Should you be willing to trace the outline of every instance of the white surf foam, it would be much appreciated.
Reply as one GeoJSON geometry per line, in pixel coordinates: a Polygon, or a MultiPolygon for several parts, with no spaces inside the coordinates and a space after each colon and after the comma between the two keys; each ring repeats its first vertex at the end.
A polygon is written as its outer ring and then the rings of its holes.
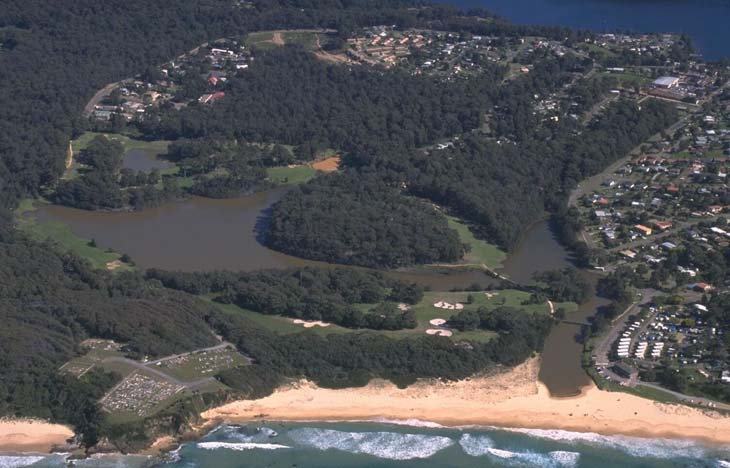
{"type": "Polygon", "coordinates": [[[209,450],[226,449],[238,451],[255,450],[255,449],[268,450],[287,449],[291,447],[279,444],[246,442],[242,443],[220,442],[201,442],[197,444],[198,448],[209,450]]]}
{"type": "Polygon", "coordinates": [[[730,468],[730,462],[723,460],[717,460],[717,464],[718,468],[730,468]]]}
{"type": "Polygon", "coordinates": [[[287,435],[297,443],[322,450],[334,449],[351,453],[366,454],[380,458],[396,460],[405,460],[419,458],[428,458],[455,443],[451,438],[439,436],[418,434],[405,434],[393,432],[349,432],[316,428],[301,428],[289,431],[287,435]]]}
{"type": "Polygon", "coordinates": [[[463,451],[470,456],[482,456],[488,454],[490,449],[492,448],[494,444],[492,439],[487,436],[480,435],[478,436],[466,433],[460,437],[459,443],[463,451]]]}
{"type": "Polygon", "coordinates": [[[460,439],[459,443],[465,453],[471,456],[489,456],[509,461],[508,465],[515,466],[567,467],[573,467],[577,464],[580,454],[576,452],[560,451],[555,451],[544,454],[532,452],[514,452],[507,450],[494,447],[494,442],[490,437],[483,435],[473,435],[465,432],[460,439]]]}
{"type": "Polygon", "coordinates": [[[18,455],[18,456],[9,455],[5,456],[0,456],[0,468],[14,468],[25,467],[30,466],[43,460],[47,457],[43,456],[33,456],[29,455],[25,456],[18,455]]]}
{"type": "Polygon", "coordinates": [[[528,429],[514,428],[499,428],[502,430],[520,433],[533,437],[571,444],[583,444],[620,450],[634,457],[647,457],[664,459],[675,458],[689,458],[700,459],[706,457],[707,450],[693,442],[685,440],[655,439],[648,439],[624,436],[606,436],[595,433],[586,433],[561,430],[528,429]]]}
{"type": "Polygon", "coordinates": [[[519,454],[506,450],[495,448],[487,448],[486,451],[489,454],[499,458],[510,459],[518,458],[519,454]]]}
{"type": "Polygon", "coordinates": [[[573,467],[577,465],[580,458],[580,453],[576,452],[564,451],[552,451],[547,454],[553,460],[561,467],[573,467]]]}
{"type": "Polygon", "coordinates": [[[414,419],[397,419],[377,418],[372,421],[374,421],[383,424],[388,424],[406,426],[414,427],[433,428],[443,428],[444,426],[435,422],[425,421],[413,418],[414,419]]]}
{"type": "Polygon", "coordinates": [[[218,438],[222,437],[224,442],[239,442],[243,443],[248,442],[265,442],[277,435],[276,431],[267,427],[261,427],[257,428],[253,431],[247,432],[242,432],[242,427],[233,426],[235,427],[225,426],[219,430],[217,435],[214,437],[218,438]]]}

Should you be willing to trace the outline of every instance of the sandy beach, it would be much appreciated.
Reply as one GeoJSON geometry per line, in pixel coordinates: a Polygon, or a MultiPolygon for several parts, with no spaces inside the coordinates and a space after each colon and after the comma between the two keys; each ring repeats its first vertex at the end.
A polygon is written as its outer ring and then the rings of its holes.
{"type": "Polygon", "coordinates": [[[557,399],[550,397],[548,390],[536,380],[540,361],[533,359],[507,372],[495,376],[475,378],[457,382],[420,382],[406,389],[400,389],[387,381],[374,381],[364,388],[338,390],[324,389],[305,381],[281,388],[270,396],[259,400],[233,402],[202,413],[205,419],[235,422],[242,422],[259,419],[293,421],[398,420],[414,419],[433,422],[448,426],[476,425],[536,429],[557,429],[581,432],[593,432],[606,435],[624,435],[644,437],[686,438],[714,444],[730,444],[730,418],[711,411],[660,403],[624,393],[602,391],[594,386],[586,387],[579,397],[557,399]]]}
{"type": "Polygon", "coordinates": [[[68,427],[58,424],[54,424],[36,420],[22,419],[24,420],[0,420],[0,452],[39,452],[43,453],[50,452],[54,445],[62,445],[66,443],[66,440],[74,435],[73,431],[68,427]]]}

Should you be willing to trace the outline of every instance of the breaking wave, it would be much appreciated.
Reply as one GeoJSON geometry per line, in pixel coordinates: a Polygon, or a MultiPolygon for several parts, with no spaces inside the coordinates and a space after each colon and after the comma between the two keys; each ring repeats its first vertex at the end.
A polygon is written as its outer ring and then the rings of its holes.
{"type": "Polygon", "coordinates": [[[0,468],[14,468],[25,467],[30,466],[36,463],[45,459],[47,457],[41,456],[13,456],[9,455],[7,456],[0,456],[0,468]]]}
{"type": "Polygon", "coordinates": [[[466,433],[460,438],[459,443],[465,453],[471,456],[488,456],[499,459],[511,466],[530,466],[553,467],[571,467],[576,466],[580,456],[578,452],[559,451],[555,451],[545,454],[530,452],[514,452],[494,447],[494,442],[490,437],[482,435],[474,435],[466,433]]]}
{"type": "Polygon", "coordinates": [[[273,429],[266,427],[257,427],[253,428],[246,426],[222,426],[213,433],[209,433],[209,436],[214,435],[215,441],[236,442],[244,443],[249,442],[263,443],[278,435],[273,429]]]}
{"type": "Polygon", "coordinates": [[[433,428],[443,428],[444,426],[440,424],[433,422],[416,419],[397,419],[377,418],[372,421],[374,421],[383,424],[388,424],[406,426],[414,427],[433,428]]]}
{"type": "Polygon", "coordinates": [[[463,451],[470,456],[480,456],[487,455],[493,446],[493,442],[490,437],[481,435],[477,436],[466,433],[461,436],[459,443],[463,451]]]}
{"type": "Polygon", "coordinates": [[[287,449],[291,447],[279,444],[245,442],[241,443],[221,442],[201,442],[197,444],[198,448],[209,450],[226,449],[238,451],[255,450],[255,449],[268,450],[287,449]]]}
{"type": "Polygon", "coordinates": [[[455,444],[452,438],[432,435],[408,434],[389,432],[347,432],[327,429],[311,428],[302,428],[289,431],[287,435],[297,443],[322,450],[334,449],[351,453],[371,455],[380,458],[395,460],[406,460],[418,458],[428,458],[440,451],[455,444]]]}
{"type": "Polygon", "coordinates": [[[581,455],[577,452],[563,451],[552,451],[548,453],[548,454],[552,460],[553,460],[561,466],[568,467],[573,467],[577,465],[581,455]]]}
{"type": "Polygon", "coordinates": [[[691,441],[662,439],[645,439],[636,437],[620,436],[606,436],[595,433],[586,433],[561,430],[525,429],[515,428],[499,428],[502,430],[524,434],[532,437],[570,444],[582,444],[619,450],[635,457],[645,457],[665,459],[680,458],[687,458],[700,459],[707,457],[707,450],[691,441]]]}

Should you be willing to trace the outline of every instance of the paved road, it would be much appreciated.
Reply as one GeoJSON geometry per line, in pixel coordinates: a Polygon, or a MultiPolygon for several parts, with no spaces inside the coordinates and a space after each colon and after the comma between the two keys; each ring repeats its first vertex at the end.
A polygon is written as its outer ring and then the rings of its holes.
{"type": "Polygon", "coordinates": [[[96,93],[86,105],[84,108],[83,114],[85,117],[89,117],[93,111],[96,106],[118,86],[119,82],[115,82],[107,85],[96,93]]]}
{"type": "Polygon", "coordinates": [[[684,403],[686,403],[708,407],[716,408],[721,410],[730,411],[730,405],[705,398],[688,395],[673,391],[652,383],[641,382],[637,382],[635,386],[639,386],[659,390],[672,395],[684,403]]]}

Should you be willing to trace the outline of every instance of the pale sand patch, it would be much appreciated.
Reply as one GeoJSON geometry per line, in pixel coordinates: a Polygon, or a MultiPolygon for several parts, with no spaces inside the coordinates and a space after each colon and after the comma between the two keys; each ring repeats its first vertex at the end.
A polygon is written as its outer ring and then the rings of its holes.
{"type": "Polygon", "coordinates": [[[442,318],[435,318],[429,321],[429,322],[431,325],[438,326],[444,325],[446,322],[446,320],[442,318]]]}
{"type": "Polygon", "coordinates": [[[144,455],[153,456],[157,456],[167,452],[173,449],[179,445],[178,441],[173,437],[168,435],[166,436],[162,436],[157,438],[150,447],[138,453],[144,455]]]}
{"type": "Polygon", "coordinates": [[[312,168],[318,171],[325,172],[331,172],[336,171],[339,167],[341,160],[341,156],[337,155],[312,163],[312,168]]]}
{"type": "Polygon", "coordinates": [[[122,266],[122,262],[119,260],[114,260],[106,263],[106,268],[107,270],[112,271],[117,269],[122,266]]]}
{"type": "Polygon", "coordinates": [[[53,446],[65,444],[68,439],[74,436],[74,432],[69,427],[58,424],[54,424],[38,420],[25,419],[19,420],[4,419],[0,421],[0,452],[50,452],[53,446]]]}
{"type": "Polygon", "coordinates": [[[507,372],[489,377],[479,377],[456,382],[421,381],[405,389],[399,389],[389,381],[375,380],[363,388],[333,390],[320,388],[310,382],[304,381],[281,388],[270,396],[259,400],[234,402],[202,413],[204,418],[234,421],[244,421],[262,418],[270,420],[319,421],[327,420],[416,419],[453,426],[472,425],[549,429],[599,433],[609,435],[620,434],[644,437],[687,438],[723,444],[730,444],[730,418],[711,411],[660,403],[623,393],[601,391],[592,385],[585,388],[581,395],[571,398],[551,398],[546,387],[537,381],[538,359],[533,359],[507,372]]]}
{"type": "Polygon", "coordinates": [[[328,327],[332,324],[326,322],[320,321],[307,321],[300,319],[294,319],[293,322],[295,324],[301,325],[305,328],[311,328],[316,326],[323,327],[328,327]]]}

